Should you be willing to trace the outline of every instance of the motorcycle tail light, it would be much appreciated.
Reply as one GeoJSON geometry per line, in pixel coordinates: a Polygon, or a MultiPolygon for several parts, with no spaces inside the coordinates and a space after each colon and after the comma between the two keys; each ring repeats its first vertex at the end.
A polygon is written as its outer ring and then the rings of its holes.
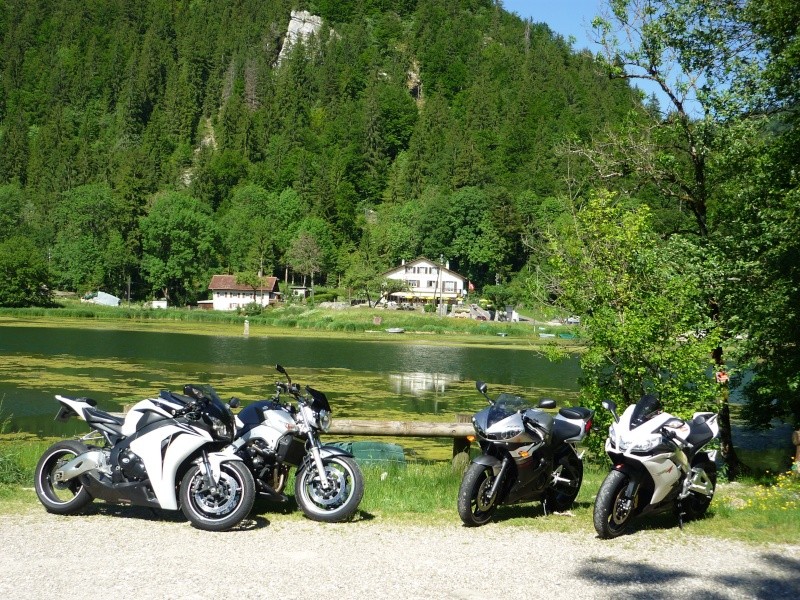
{"type": "Polygon", "coordinates": [[[586,424],[584,428],[584,433],[587,434],[589,433],[592,427],[592,421],[593,420],[589,419],[586,424]]]}

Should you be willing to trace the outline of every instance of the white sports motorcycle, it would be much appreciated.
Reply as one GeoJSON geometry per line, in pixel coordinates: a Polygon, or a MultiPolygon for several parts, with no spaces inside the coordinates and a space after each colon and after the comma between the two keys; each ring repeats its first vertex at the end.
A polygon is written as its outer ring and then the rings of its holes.
{"type": "Polygon", "coordinates": [[[661,406],[656,396],[648,394],[626,409],[619,418],[614,402],[605,401],[601,404],[615,417],[604,446],[614,466],[601,485],[595,500],[593,517],[595,529],[601,538],[613,538],[624,534],[633,516],[675,510],[681,527],[684,519],[697,519],[704,515],[714,495],[717,474],[715,461],[716,451],[706,452],[700,450],[718,435],[719,427],[716,414],[709,412],[694,413],[692,421],[687,422],[661,410],[661,406]]]}
{"type": "Polygon", "coordinates": [[[229,445],[235,433],[234,418],[229,406],[223,403],[210,388],[186,386],[183,395],[162,391],[159,397],[141,400],[122,418],[97,409],[95,400],[56,395],[61,407],[55,419],[65,421],[74,415],[87,422],[94,431],[77,440],[60,441],[48,448],[38,462],[35,473],[35,487],[38,498],[49,512],[60,514],[74,514],[97,498],[111,503],[128,504],[181,511],[196,528],[212,531],[223,531],[234,527],[249,514],[255,500],[255,484],[249,471],[229,445]]]}

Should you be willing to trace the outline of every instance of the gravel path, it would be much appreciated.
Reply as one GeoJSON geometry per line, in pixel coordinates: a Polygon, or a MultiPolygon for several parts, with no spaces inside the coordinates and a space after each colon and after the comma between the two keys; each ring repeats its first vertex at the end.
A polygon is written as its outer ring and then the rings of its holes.
{"type": "Polygon", "coordinates": [[[667,599],[800,598],[800,545],[758,546],[710,540],[685,535],[678,529],[635,532],[618,540],[601,541],[591,531],[584,534],[538,533],[534,528],[497,524],[471,529],[455,525],[424,526],[388,524],[377,519],[330,525],[274,514],[260,517],[229,533],[208,533],[193,528],[179,516],[156,517],[150,510],[94,506],[86,516],[59,517],[34,508],[20,515],[0,515],[0,598],[27,599],[94,597],[118,599],[303,599],[450,599],[562,598],[667,599]]]}

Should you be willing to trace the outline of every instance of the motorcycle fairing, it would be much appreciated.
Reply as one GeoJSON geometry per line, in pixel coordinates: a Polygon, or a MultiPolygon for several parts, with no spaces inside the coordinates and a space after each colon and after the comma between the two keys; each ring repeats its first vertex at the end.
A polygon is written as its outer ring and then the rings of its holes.
{"type": "Polygon", "coordinates": [[[150,484],[162,508],[169,510],[178,510],[176,491],[176,477],[178,469],[184,461],[206,443],[213,441],[211,435],[205,430],[173,422],[165,421],[164,425],[153,429],[131,441],[130,449],[139,456],[144,464],[150,480],[150,484]]]}
{"type": "Polygon", "coordinates": [[[172,419],[176,411],[183,409],[185,405],[173,400],[148,398],[137,402],[128,412],[125,417],[122,427],[122,434],[128,436],[132,435],[138,430],[153,423],[156,419],[155,414],[164,419],[172,419]]]}

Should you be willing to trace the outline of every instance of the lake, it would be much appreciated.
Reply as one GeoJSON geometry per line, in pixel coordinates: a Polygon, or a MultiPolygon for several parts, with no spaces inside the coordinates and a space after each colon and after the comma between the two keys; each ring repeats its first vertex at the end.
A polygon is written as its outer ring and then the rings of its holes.
{"type": "MultiPolygon", "coordinates": [[[[573,405],[578,393],[579,362],[576,356],[553,363],[532,348],[457,346],[442,346],[405,339],[401,341],[365,339],[356,334],[350,338],[318,338],[303,336],[221,336],[155,331],[106,330],[59,327],[36,327],[12,324],[0,327],[0,395],[2,416],[10,416],[12,429],[45,435],[73,433],[52,420],[58,406],[54,394],[93,397],[103,409],[114,410],[164,389],[180,390],[185,383],[211,383],[224,399],[236,394],[246,402],[269,396],[280,376],[274,369],[276,362],[284,366],[294,381],[320,389],[329,395],[335,417],[366,419],[405,419],[453,421],[458,413],[473,413],[486,403],[474,388],[476,378],[488,382],[491,394],[506,390],[534,399],[551,396],[561,405],[573,405]]],[[[73,426],[79,431],[82,424],[75,419],[73,426]]]]}

